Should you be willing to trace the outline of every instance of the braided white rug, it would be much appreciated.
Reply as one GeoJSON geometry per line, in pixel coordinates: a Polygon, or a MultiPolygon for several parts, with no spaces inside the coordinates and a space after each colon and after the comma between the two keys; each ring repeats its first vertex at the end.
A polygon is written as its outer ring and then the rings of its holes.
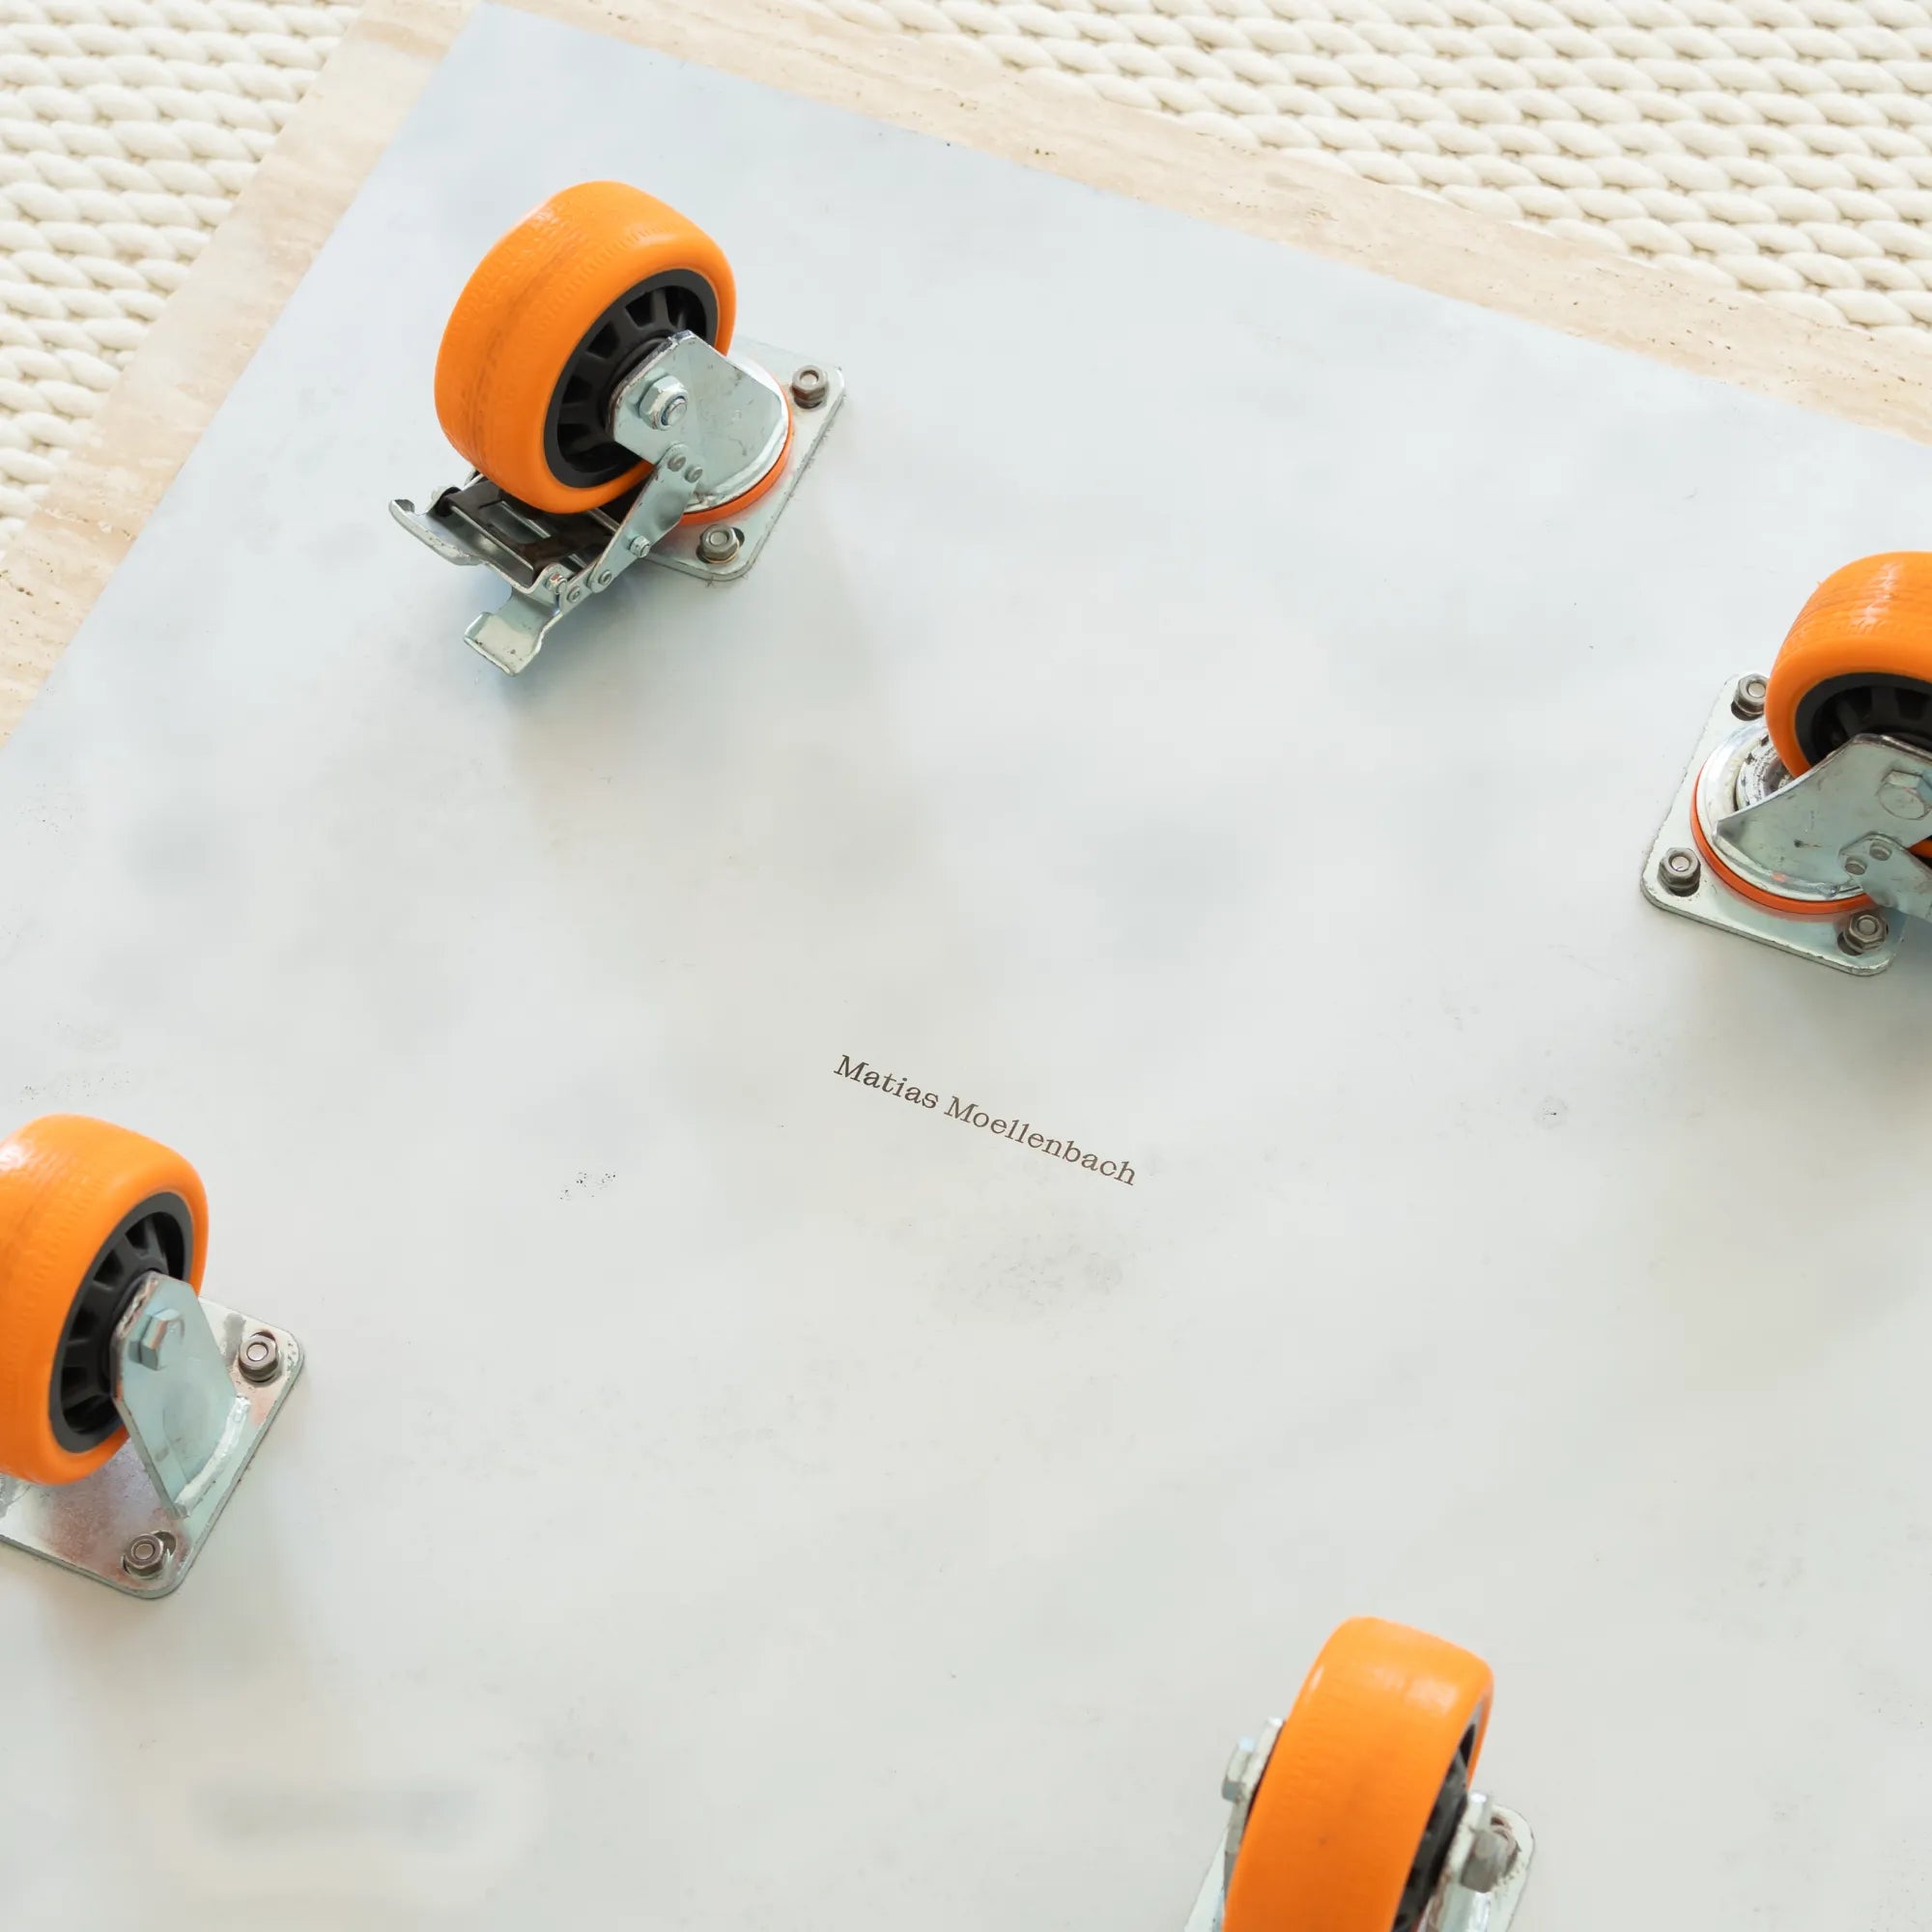
{"type": "MultiPolygon", "coordinates": [[[[1932,7],[1916,0],[796,0],[799,5],[888,30],[948,36],[1051,87],[1081,89],[1355,171],[1729,283],[1821,319],[1932,341],[1932,7]]],[[[355,0],[0,0],[0,546],[2,550],[354,14],[355,0]]]]}

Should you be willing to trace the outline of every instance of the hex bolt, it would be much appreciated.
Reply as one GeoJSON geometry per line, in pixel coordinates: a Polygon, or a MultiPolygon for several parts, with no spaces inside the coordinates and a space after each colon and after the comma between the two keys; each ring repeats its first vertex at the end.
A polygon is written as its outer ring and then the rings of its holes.
{"type": "Polygon", "coordinates": [[[159,1576],[166,1566],[175,1547],[173,1537],[165,1532],[151,1532],[137,1535],[128,1545],[123,1556],[123,1568],[129,1577],[141,1580],[148,1580],[159,1576]]]}
{"type": "Polygon", "coordinates": [[[663,430],[674,425],[685,413],[689,403],[689,394],[683,384],[670,378],[664,378],[652,384],[641,400],[640,412],[651,428],[663,430]]]}
{"type": "Polygon", "coordinates": [[[1764,674],[1752,673],[1740,679],[1735,687],[1731,700],[1731,709],[1738,718],[1747,720],[1759,719],[1764,713],[1768,692],[1768,680],[1764,674]]]}
{"type": "Polygon", "coordinates": [[[1688,846],[1668,849],[1660,859],[1657,870],[1659,883],[1664,891],[1674,896],[1687,897],[1696,894],[1701,880],[1702,864],[1697,854],[1688,846]]]}
{"type": "Polygon", "coordinates": [[[1516,1850],[1514,1839],[1492,1824],[1474,1834],[1458,1882],[1466,1889],[1476,1893],[1492,1892],[1510,1868],[1516,1850]]]}
{"type": "Polygon", "coordinates": [[[1233,1804],[1246,1794],[1246,1782],[1257,1742],[1250,1738],[1241,1738],[1235,1747],[1222,1776],[1221,1794],[1223,1801],[1233,1804]]]}
{"type": "Polygon", "coordinates": [[[159,1370],[172,1350],[175,1343],[183,1331],[182,1317],[174,1311],[165,1310],[147,1320],[137,1340],[134,1352],[138,1362],[150,1370],[159,1370]]]}
{"type": "Polygon", "coordinates": [[[790,386],[793,401],[802,409],[812,410],[823,406],[829,392],[829,381],[824,371],[815,365],[805,365],[794,373],[790,386]]]}
{"type": "Polygon", "coordinates": [[[1855,914],[1844,923],[1839,931],[1838,944],[1843,951],[1854,956],[1862,955],[1883,945],[1889,936],[1889,924],[1884,914],[1874,909],[1868,909],[1855,914]]]}
{"type": "Polygon", "coordinates": [[[246,1337],[238,1352],[236,1366],[246,1380],[257,1385],[274,1380],[281,1369],[281,1347],[275,1336],[265,1330],[258,1330],[246,1337]]]}
{"type": "Polygon", "coordinates": [[[725,524],[714,524],[704,528],[698,540],[697,547],[699,557],[709,564],[720,565],[729,562],[741,550],[741,539],[737,530],[725,524]]]}

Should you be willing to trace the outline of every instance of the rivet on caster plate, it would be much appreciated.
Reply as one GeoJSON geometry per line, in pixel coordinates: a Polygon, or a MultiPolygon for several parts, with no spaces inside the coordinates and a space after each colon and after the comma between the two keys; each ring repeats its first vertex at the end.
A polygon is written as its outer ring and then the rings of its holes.
{"type": "Polygon", "coordinates": [[[1865,558],[1828,577],[1800,612],[1768,676],[1750,673],[1725,685],[1646,863],[1643,891],[1658,906],[1846,972],[1867,975],[1887,969],[1899,951],[1908,919],[1932,920],[1932,554],[1900,553],[1865,558]]]}
{"type": "Polygon", "coordinates": [[[0,1352],[20,1368],[0,1399],[0,1541],[137,1596],[163,1597],[182,1583],[302,1368],[296,1339],[199,1295],[207,1225],[206,1195],[192,1166],[171,1151],[123,1128],[74,1115],[36,1121],[0,1144],[0,1226],[20,1231],[0,1254],[0,1352]]]}
{"type": "Polygon", "coordinates": [[[409,498],[390,502],[394,518],[447,562],[484,565],[510,586],[507,601],[470,623],[465,639],[506,672],[526,668],[559,618],[642,559],[717,581],[750,569],[838,409],[844,386],[837,368],[734,336],[735,285],[719,245],[674,210],[621,183],[598,182],[561,190],[498,241],[463,290],[443,333],[435,378],[439,419],[472,473],[419,511],[409,498]]]}
{"type": "Polygon", "coordinates": [[[1353,1619],[1331,1634],[1288,1718],[1237,1746],[1222,1782],[1230,1819],[1184,1932],[1288,1932],[1288,1928],[1320,1927],[1321,1932],[1508,1932],[1527,1882],[1535,1842],[1525,1820],[1471,1787],[1494,1692],[1490,1668],[1470,1653],[1418,1631],[1374,1619],[1353,1619]]]}

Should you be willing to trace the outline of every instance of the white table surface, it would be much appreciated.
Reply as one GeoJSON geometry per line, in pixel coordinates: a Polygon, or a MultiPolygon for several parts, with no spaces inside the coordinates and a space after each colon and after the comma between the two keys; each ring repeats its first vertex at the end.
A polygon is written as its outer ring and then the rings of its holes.
{"type": "Polygon", "coordinates": [[[1233,1736],[1285,1706],[1327,1629],[1356,1611],[1417,1621],[1484,1652],[1500,1683],[1483,1783],[1531,1817],[1542,1846],[1520,1932],[1923,1925],[1932,1769],[1931,1305],[1919,1214],[1932,1117],[1923,1055],[1932,944],[1867,985],[1659,915],[1635,872],[1719,680],[1759,666],[1825,571],[1932,528],[1932,455],[1507,320],[507,12],[468,29],[0,761],[0,1115],[93,1110],[181,1146],[212,1189],[212,1292],[300,1333],[311,1368],[185,1590],[150,1606],[11,1555],[0,1566],[0,1920],[10,1928],[632,1925],[671,1932],[1176,1932],[1221,1821],[1215,1779],[1233,1736]],[[429,381],[447,306],[489,241],[555,185],[608,173],[663,193],[726,243],[748,332],[839,360],[853,395],[763,559],[729,588],[641,571],[570,623],[525,679],[504,679],[458,641],[482,587],[390,526],[384,500],[454,479],[429,381]],[[944,1118],[953,1095],[1134,1163],[1131,1188],[944,1118]],[[932,1113],[837,1077],[843,1054],[938,1090],[932,1113]]]}

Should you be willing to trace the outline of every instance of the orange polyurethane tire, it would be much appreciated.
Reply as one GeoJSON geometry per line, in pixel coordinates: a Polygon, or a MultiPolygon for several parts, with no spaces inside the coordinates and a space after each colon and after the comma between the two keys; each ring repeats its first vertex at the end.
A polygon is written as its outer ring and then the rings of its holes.
{"type": "MultiPolygon", "coordinates": [[[[1806,696],[1819,686],[1843,677],[1900,678],[1932,685],[1932,553],[1880,553],[1840,568],[1820,583],[1800,612],[1777,654],[1768,680],[1765,723],[1777,755],[1794,777],[1811,768],[1800,728],[1800,712],[1806,696]]],[[[1913,846],[1921,857],[1932,858],[1932,838],[1913,846]]]]}
{"type": "Polygon", "coordinates": [[[435,377],[436,410],[446,437],[472,467],[511,495],[541,509],[562,514],[596,507],[637,482],[647,467],[640,463],[596,487],[574,487],[554,475],[546,453],[545,428],[555,386],[585,335],[617,298],[652,276],[681,270],[708,283],[718,309],[712,346],[723,352],[729,347],[735,319],[735,283],[728,264],[718,244],[676,211],[624,183],[592,182],[558,191],[517,224],[485,255],[463,291],[443,333],[435,377]]]}
{"type": "Polygon", "coordinates": [[[1493,1691],[1492,1674],[1483,1661],[1448,1642],[1405,1626],[1363,1617],[1342,1624],[1323,1647],[1276,1740],[1237,1853],[1223,1918],[1224,1932],[1391,1932],[1435,1803],[1465,1738],[1473,1734],[1467,1764],[1479,1754],[1493,1691]]]}
{"type": "Polygon", "coordinates": [[[202,1183],[191,1164],[171,1150],[129,1130],[82,1116],[48,1116],[24,1126],[0,1144],[0,1471],[42,1485],[76,1481],[108,1461],[125,1438],[122,1431],[84,1452],[69,1451],[53,1433],[51,1403],[60,1343],[71,1308],[104,1245],[130,1212],[160,1197],[173,1196],[186,1207],[195,1233],[185,1279],[199,1292],[207,1241],[207,1201],[202,1183]]]}
{"type": "Polygon", "coordinates": [[[1764,717],[1772,742],[1787,770],[1796,777],[1811,767],[1799,729],[1799,709],[1807,694],[1829,680],[1863,673],[1932,683],[1932,553],[1894,553],[1870,556],[1838,569],[1818,585],[1794,621],[1770,672],[1764,717]]]}

